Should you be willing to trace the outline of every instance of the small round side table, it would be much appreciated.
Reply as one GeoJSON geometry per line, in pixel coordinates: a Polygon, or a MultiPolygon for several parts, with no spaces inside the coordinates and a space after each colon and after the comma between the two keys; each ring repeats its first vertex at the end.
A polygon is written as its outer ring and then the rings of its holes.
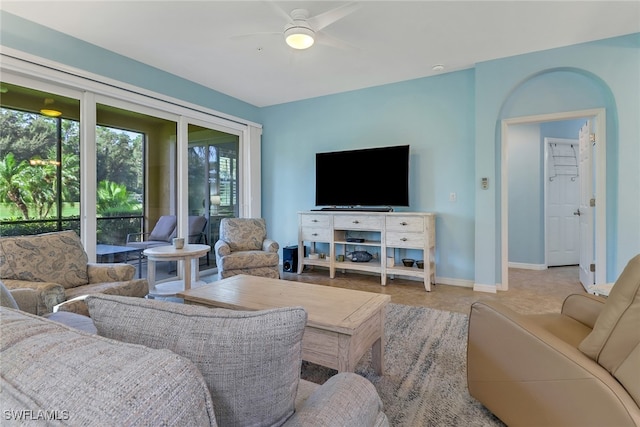
{"type": "Polygon", "coordinates": [[[209,245],[197,244],[185,244],[182,249],[177,249],[171,245],[148,248],[143,251],[148,260],[147,278],[149,285],[149,295],[165,296],[174,295],[178,292],[190,289],[192,284],[192,274],[194,275],[193,282],[199,281],[199,270],[197,262],[199,258],[203,256],[212,249],[209,245]],[[157,287],[155,282],[156,272],[156,261],[181,261],[183,266],[183,279],[175,281],[160,283],[157,287]]]}

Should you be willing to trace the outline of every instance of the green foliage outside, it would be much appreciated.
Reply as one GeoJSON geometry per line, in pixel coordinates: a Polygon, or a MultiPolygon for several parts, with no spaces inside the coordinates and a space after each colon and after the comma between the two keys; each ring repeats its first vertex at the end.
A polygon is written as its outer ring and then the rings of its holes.
{"type": "MultiPolygon", "coordinates": [[[[73,229],[79,232],[80,170],[80,153],[79,122],[71,120],[50,118],[37,114],[0,108],[0,235],[33,234],[61,229],[73,229]],[[58,213],[58,203],[62,207],[58,213]]],[[[118,216],[137,216],[142,214],[141,197],[143,190],[143,178],[142,157],[143,134],[99,126],[96,130],[96,142],[98,183],[96,199],[98,218],[118,216]]],[[[141,218],[119,220],[98,220],[98,240],[105,243],[124,244],[127,233],[141,231],[141,218]]]]}

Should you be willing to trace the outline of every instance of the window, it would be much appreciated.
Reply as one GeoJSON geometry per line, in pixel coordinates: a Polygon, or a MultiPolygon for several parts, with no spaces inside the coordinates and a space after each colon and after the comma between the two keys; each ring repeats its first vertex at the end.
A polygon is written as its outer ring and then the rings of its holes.
{"type": "Polygon", "coordinates": [[[111,127],[97,125],[96,131],[97,183],[96,200],[97,224],[97,244],[124,245],[128,234],[141,231],[143,222],[144,192],[144,172],[143,151],[145,136],[142,132],[128,131],[111,127]]]}
{"type": "Polygon", "coordinates": [[[20,235],[65,230],[74,230],[79,233],[80,225],[80,170],[79,101],[69,98],[5,83],[1,83],[3,95],[0,113],[0,235],[20,235]]]}

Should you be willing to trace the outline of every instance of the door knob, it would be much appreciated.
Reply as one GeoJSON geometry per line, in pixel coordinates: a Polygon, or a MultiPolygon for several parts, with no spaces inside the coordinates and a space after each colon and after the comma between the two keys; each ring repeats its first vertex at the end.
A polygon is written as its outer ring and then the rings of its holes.
{"type": "Polygon", "coordinates": [[[579,209],[572,214],[575,215],[580,216],[581,214],[580,210],[579,209]]]}

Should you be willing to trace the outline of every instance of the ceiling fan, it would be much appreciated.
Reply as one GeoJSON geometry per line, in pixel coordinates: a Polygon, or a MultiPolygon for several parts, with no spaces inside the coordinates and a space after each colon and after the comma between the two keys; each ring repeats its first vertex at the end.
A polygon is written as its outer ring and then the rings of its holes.
{"type": "Polygon", "coordinates": [[[289,13],[273,2],[269,0],[267,3],[281,16],[287,21],[282,32],[272,33],[266,33],[283,36],[287,45],[294,49],[301,50],[308,49],[316,43],[348,50],[353,48],[353,46],[339,39],[333,37],[321,30],[352,13],[361,6],[357,3],[351,2],[314,16],[309,17],[309,11],[305,9],[294,9],[289,13]]]}

